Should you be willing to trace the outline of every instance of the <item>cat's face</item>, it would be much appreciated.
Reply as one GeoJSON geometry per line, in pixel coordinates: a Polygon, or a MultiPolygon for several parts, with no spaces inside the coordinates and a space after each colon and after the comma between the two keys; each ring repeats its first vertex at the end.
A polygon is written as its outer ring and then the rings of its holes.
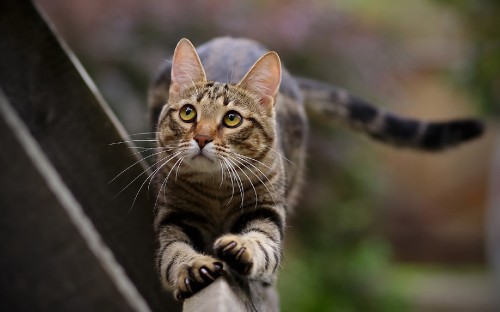
{"type": "Polygon", "coordinates": [[[159,134],[158,139],[161,146],[170,147],[173,152],[180,151],[185,158],[183,163],[192,169],[202,172],[208,172],[220,169],[225,159],[235,166],[242,162],[246,163],[245,157],[250,157],[260,161],[274,143],[274,113],[269,114],[251,94],[239,87],[226,84],[209,82],[199,84],[188,89],[177,97],[170,100],[165,108],[159,127],[159,134]]]}
{"type": "Polygon", "coordinates": [[[200,61],[192,45],[186,40],[181,40],[174,54],[172,70],[172,81],[168,102],[163,109],[159,120],[157,140],[160,147],[168,148],[175,157],[172,161],[178,161],[184,169],[193,172],[213,172],[221,170],[226,171],[233,167],[250,166],[251,159],[260,162],[274,144],[275,137],[274,104],[281,76],[279,59],[275,53],[269,53],[262,57],[249,71],[242,81],[236,85],[207,81],[200,61]]]}

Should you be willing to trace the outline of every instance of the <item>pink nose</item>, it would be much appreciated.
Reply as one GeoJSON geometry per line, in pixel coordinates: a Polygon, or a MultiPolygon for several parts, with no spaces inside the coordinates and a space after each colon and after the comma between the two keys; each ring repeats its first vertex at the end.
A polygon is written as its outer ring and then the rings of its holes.
{"type": "Polygon", "coordinates": [[[198,144],[201,150],[202,149],[203,149],[206,144],[213,141],[212,137],[208,136],[209,135],[196,134],[194,137],[194,139],[198,144]]]}

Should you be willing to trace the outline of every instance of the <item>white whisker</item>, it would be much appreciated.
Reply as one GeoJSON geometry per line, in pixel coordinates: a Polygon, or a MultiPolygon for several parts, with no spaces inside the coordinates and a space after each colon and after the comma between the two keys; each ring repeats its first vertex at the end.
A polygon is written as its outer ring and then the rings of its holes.
{"type": "Polygon", "coordinates": [[[177,182],[177,179],[180,166],[181,168],[182,163],[187,156],[182,156],[182,157],[181,161],[177,167],[175,177],[175,182],[177,182]]]}
{"type": "Polygon", "coordinates": [[[292,161],[287,158],[282,154],[274,149],[270,147],[269,146],[269,150],[270,150],[275,153],[279,156],[281,157],[287,161],[292,165],[295,166],[295,165],[292,161]]]}
{"type": "Polygon", "coordinates": [[[240,207],[243,207],[244,201],[244,188],[241,178],[237,172],[234,167],[234,163],[231,161],[230,161],[228,157],[224,157],[226,162],[230,167],[232,171],[235,175],[235,178],[240,190],[240,194],[242,202],[240,207]]]}
{"type": "Polygon", "coordinates": [[[224,164],[228,171],[228,174],[231,182],[232,188],[232,192],[231,196],[229,200],[226,204],[226,206],[232,201],[234,194],[235,188],[234,184],[233,175],[228,166],[226,162],[225,157],[221,156],[219,157],[222,157],[218,159],[222,159],[222,161],[221,165],[224,164]]]}
{"type": "MultiPolygon", "coordinates": [[[[148,169],[163,161],[168,158],[165,162],[152,172],[144,181],[141,185],[138,191],[137,191],[131,206],[129,210],[129,212],[131,211],[134,205],[141,190],[147,181],[149,180],[148,187],[148,193],[149,191],[150,184],[154,177],[159,171],[163,166],[164,166],[171,160],[178,156],[181,152],[177,152],[161,159],[151,166],[148,169]]],[[[137,176],[133,181],[129,183],[126,188],[141,176],[144,173],[148,171],[144,171],[141,175],[137,176]]]]}
{"type": "Polygon", "coordinates": [[[276,202],[273,195],[276,191],[273,184],[267,176],[267,175],[262,172],[259,168],[254,165],[249,161],[241,158],[240,157],[238,161],[238,157],[244,155],[240,155],[233,152],[233,156],[237,158],[235,160],[241,163],[255,176],[266,189],[267,191],[270,195],[273,200],[273,201],[276,205],[276,202]],[[244,165],[247,164],[253,167],[254,168],[261,174],[265,177],[271,186],[273,190],[273,192],[271,192],[267,186],[267,184],[261,179],[259,175],[258,175],[252,170],[248,167],[244,165]]]}
{"type": "Polygon", "coordinates": [[[237,179],[237,176],[233,167],[230,162],[229,163],[225,156],[223,159],[223,160],[230,175],[232,181],[233,187],[233,189],[231,197],[228,203],[232,200],[233,196],[234,196],[235,190],[234,184],[236,184],[236,187],[239,189],[240,193],[240,197],[242,193],[242,190],[239,183],[237,179]]]}
{"type": "MultiPolygon", "coordinates": [[[[257,207],[258,199],[257,191],[256,190],[251,179],[249,177],[244,171],[242,168],[238,167],[243,174],[245,175],[253,189],[255,197],[255,208],[257,207]]],[[[229,156],[227,158],[231,161],[237,162],[242,165],[245,168],[251,172],[255,175],[246,165],[237,159],[229,156]]]]}
{"type": "Polygon", "coordinates": [[[143,142],[157,142],[157,140],[155,139],[138,139],[134,140],[128,140],[117,142],[109,143],[110,147],[112,145],[126,144],[128,143],[143,142]]]}
{"type": "Polygon", "coordinates": [[[167,152],[165,151],[159,151],[161,152],[154,153],[143,158],[135,162],[131,165],[122,171],[111,180],[108,183],[108,184],[114,181],[115,180],[125,172],[134,166],[149,158],[162,153],[167,152]]]}
{"type": "Polygon", "coordinates": [[[224,169],[222,163],[222,162],[218,157],[219,164],[221,168],[221,182],[219,186],[219,188],[220,190],[222,186],[224,181],[224,169]]]}
{"type": "Polygon", "coordinates": [[[128,134],[129,137],[132,136],[146,135],[155,134],[155,135],[161,132],[140,132],[138,133],[128,134]]]}
{"type": "MultiPolygon", "coordinates": [[[[176,166],[184,157],[182,157],[177,160],[172,167],[164,180],[161,185],[160,189],[158,190],[158,194],[156,199],[153,211],[155,211],[162,189],[164,190],[164,198],[166,197],[165,192],[165,187],[171,173],[176,166]]],[[[181,151],[181,153],[184,153],[184,151],[181,151]]]]}

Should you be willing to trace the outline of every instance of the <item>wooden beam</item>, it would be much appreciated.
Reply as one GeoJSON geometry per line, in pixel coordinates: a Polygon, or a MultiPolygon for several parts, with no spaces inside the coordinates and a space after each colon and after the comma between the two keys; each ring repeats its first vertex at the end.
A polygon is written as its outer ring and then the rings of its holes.
{"type": "Polygon", "coordinates": [[[185,301],[183,309],[184,312],[213,312],[218,311],[244,312],[247,310],[242,302],[241,302],[236,293],[229,285],[225,279],[220,278],[196,295],[185,301]]]}
{"type": "Polygon", "coordinates": [[[151,310],[116,260],[83,210],[43,152],[1,92],[0,93],[0,143],[8,146],[0,155],[0,163],[4,169],[0,179],[0,185],[7,190],[0,198],[1,213],[0,225],[0,265],[2,272],[0,279],[0,295],[2,299],[2,308],[9,311],[30,310],[57,310],[61,309],[85,311],[96,310],[137,311],[146,312],[151,310]]]}
{"type": "MultiPolygon", "coordinates": [[[[48,162],[90,222],[126,277],[130,280],[152,311],[180,311],[180,306],[161,287],[154,265],[155,251],[155,237],[152,229],[153,219],[152,205],[148,200],[147,192],[139,192],[133,209],[131,205],[139,185],[134,184],[119,196],[115,197],[128,183],[145,171],[145,162],[139,162],[112,183],[107,183],[124,169],[138,161],[126,144],[110,146],[113,142],[123,141],[127,135],[73,54],[53,32],[29,0],[0,1],[0,85],[11,108],[48,162]]],[[[1,208],[2,232],[6,234],[2,241],[2,258],[9,266],[2,267],[3,272],[9,269],[9,274],[0,273],[0,301],[8,300],[31,311],[44,310],[72,310],[113,301],[121,293],[110,280],[104,264],[89,253],[89,246],[75,224],[63,219],[61,209],[65,208],[56,200],[58,195],[46,187],[47,182],[23,149],[12,128],[7,127],[4,120],[1,139],[3,171],[9,171],[9,175],[2,173],[2,198],[1,208]],[[67,285],[67,291],[62,291],[54,285],[67,285]],[[41,300],[31,302],[26,298],[37,298],[41,300]],[[20,171],[11,172],[10,167],[20,171]],[[49,303],[41,302],[46,297],[49,303]],[[100,287],[100,283],[109,285],[100,287]]],[[[106,311],[127,311],[121,303],[116,302],[115,308],[106,311]]],[[[87,311],[97,310],[90,307],[87,311]]],[[[128,305],[131,310],[138,310],[128,305]]]]}
{"type": "Polygon", "coordinates": [[[274,287],[263,285],[262,283],[254,281],[249,282],[234,275],[230,275],[225,278],[220,278],[198,293],[184,302],[183,312],[248,312],[252,311],[267,312],[279,312],[279,301],[277,293],[274,287]]]}

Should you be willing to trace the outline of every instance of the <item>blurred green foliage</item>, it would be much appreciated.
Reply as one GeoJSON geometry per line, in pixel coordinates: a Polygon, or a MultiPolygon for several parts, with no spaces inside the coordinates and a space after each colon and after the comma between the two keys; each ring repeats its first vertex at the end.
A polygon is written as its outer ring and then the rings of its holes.
{"type": "Polygon", "coordinates": [[[391,278],[391,249],[385,239],[377,234],[381,218],[376,215],[380,213],[379,204],[383,183],[378,176],[373,155],[360,139],[313,122],[312,135],[315,139],[310,148],[310,155],[308,163],[309,177],[315,177],[308,180],[301,205],[291,218],[288,232],[285,259],[279,280],[279,287],[283,311],[406,311],[407,304],[401,293],[396,289],[397,282],[391,278]]]}
{"type": "Polygon", "coordinates": [[[469,34],[469,39],[474,47],[470,54],[470,58],[463,73],[464,83],[472,92],[475,97],[479,100],[485,113],[493,113],[498,117],[500,113],[500,7],[500,1],[496,0],[479,0],[475,1],[459,0],[433,0],[456,11],[461,17],[469,34]]]}

